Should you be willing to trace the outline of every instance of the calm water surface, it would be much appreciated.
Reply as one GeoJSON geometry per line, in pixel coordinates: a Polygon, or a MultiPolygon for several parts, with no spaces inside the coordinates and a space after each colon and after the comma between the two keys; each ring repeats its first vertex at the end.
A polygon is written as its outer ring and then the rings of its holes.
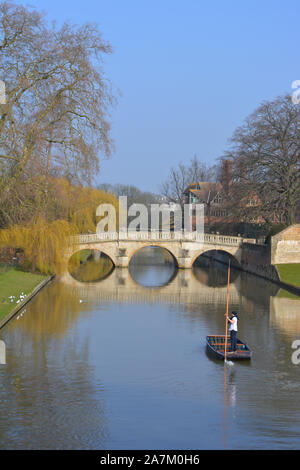
{"type": "Polygon", "coordinates": [[[23,316],[10,322],[0,333],[7,346],[7,366],[0,366],[0,445],[2,449],[219,449],[300,448],[300,365],[292,365],[292,340],[300,338],[300,301],[295,298],[285,298],[275,285],[237,271],[233,273],[230,289],[230,309],[240,312],[239,337],[245,340],[254,351],[251,363],[238,363],[224,369],[223,363],[206,356],[205,335],[224,333],[226,302],[226,272],[221,265],[176,272],[170,264],[154,266],[138,264],[129,270],[114,270],[105,280],[95,283],[80,283],[69,276],[51,283],[27,306],[23,316]]]}

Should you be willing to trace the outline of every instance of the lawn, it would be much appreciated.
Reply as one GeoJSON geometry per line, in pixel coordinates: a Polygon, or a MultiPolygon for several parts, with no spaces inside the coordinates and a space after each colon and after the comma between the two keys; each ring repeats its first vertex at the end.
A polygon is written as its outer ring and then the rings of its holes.
{"type": "Polygon", "coordinates": [[[279,298],[286,298],[296,300],[300,300],[300,297],[283,289],[280,289],[276,297],[279,298]]]}
{"type": "Polygon", "coordinates": [[[2,267],[0,271],[0,321],[16,306],[19,299],[22,293],[27,295],[31,293],[33,289],[45,279],[46,279],[46,276],[39,274],[35,274],[22,271],[16,268],[4,268],[2,267]],[[11,301],[10,296],[16,297],[11,301]]]}
{"type": "Polygon", "coordinates": [[[276,266],[280,276],[280,280],[285,283],[290,284],[296,287],[300,287],[300,264],[277,264],[276,266]]]}

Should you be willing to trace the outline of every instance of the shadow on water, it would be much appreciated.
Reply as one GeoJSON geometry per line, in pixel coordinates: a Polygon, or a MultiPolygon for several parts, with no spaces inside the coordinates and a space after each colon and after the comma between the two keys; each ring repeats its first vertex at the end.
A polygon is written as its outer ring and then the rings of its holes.
{"type": "MultiPolygon", "coordinates": [[[[202,260],[195,266],[193,266],[193,273],[197,280],[203,284],[208,286],[217,287],[222,287],[227,286],[227,266],[223,264],[213,261],[209,263],[208,260],[202,260]]],[[[234,283],[240,275],[240,271],[236,269],[232,268],[231,270],[230,283],[234,283]]]]}

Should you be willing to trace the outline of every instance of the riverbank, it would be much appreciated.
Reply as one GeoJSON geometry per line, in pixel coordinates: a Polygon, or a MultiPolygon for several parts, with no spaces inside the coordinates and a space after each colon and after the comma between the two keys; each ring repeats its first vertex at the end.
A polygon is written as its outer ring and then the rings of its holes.
{"type": "Polygon", "coordinates": [[[283,283],[288,284],[300,289],[300,264],[277,264],[276,266],[280,279],[283,283]]]}
{"type": "Polygon", "coordinates": [[[52,277],[40,274],[26,272],[14,267],[2,267],[0,274],[0,328],[22,308],[52,277]]]}

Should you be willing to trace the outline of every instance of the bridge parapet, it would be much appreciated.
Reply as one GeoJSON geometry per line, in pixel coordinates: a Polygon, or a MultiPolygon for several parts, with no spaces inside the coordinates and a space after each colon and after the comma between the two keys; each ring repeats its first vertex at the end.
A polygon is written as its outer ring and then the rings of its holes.
{"type": "Polygon", "coordinates": [[[132,232],[106,232],[91,234],[83,234],[70,237],[70,244],[80,245],[83,244],[111,241],[160,241],[176,241],[205,243],[215,245],[238,246],[245,242],[252,243],[256,243],[256,239],[245,239],[241,237],[237,237],[224,235],[210,234],[203,234],[195,232],[189,232],[179,231],[171,232],[155,231],[143,232],[145,231],[137,232],[132,232]]]}

